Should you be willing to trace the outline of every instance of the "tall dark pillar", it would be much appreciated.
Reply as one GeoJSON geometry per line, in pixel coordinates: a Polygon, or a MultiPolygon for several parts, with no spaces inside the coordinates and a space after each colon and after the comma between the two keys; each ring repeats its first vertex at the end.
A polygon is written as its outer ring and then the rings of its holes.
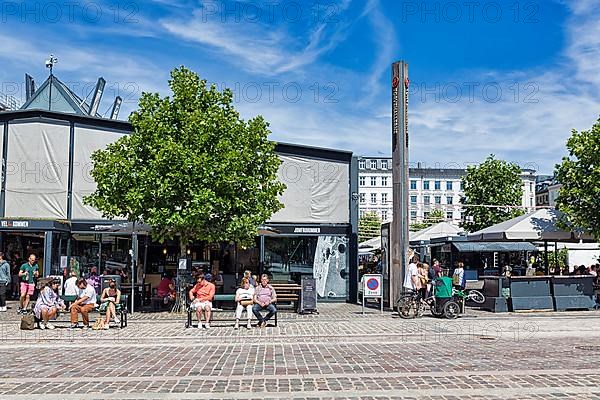
{"type": "Polygon", "coordinates": [[[408,65],[402,61],[392,63],[392,154],[393,196],[393,219],[391,223],[390,239],[391,255],[390,282],[389,298],[390,304],[394,304],[402,290],[403,280],[407,264],[409,235],[408,200],[409,181],[408,172],[408,90],[409,86],[408,71],[408,65]]]}

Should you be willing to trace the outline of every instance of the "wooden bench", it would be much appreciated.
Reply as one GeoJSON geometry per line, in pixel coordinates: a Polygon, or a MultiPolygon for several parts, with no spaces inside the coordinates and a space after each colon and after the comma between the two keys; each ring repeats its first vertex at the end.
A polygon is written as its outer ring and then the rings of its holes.
{"type": "MultiPolygon", "coordinates": [[[[186,310],[187,310],[187,317],[185,325],[185,328],[193,328],[193,316],[196,312],[190,306],[191,302],[190,303],[188,298],[186,310]]],[[[211,321],[235,321],[235,313],[232,318],[216,319],[214,317],[215,313],[228,312],[235,312],[235,309],[231,310],[227,310],[219,308],[213,308],[211,315],[211,321]]],[[[235,302],[235,294],[214,294],[213,302],[217,301],[226,302],[235,302]]],[[[274,313],[273,320],[276,327],[277,327],[278,323],[277,317],[278,313],[274,313]]]]}
{"type": "MultiPolygon", "coordinates": [[[[120,317],[120,328],[127,327],[127,308],[126,306],[128,298],[128,295],[121,295],[120,299],[120,303],[117,305],[116,310],[117,315],[120,317]]],[[[62,295],[61,297],[65,304],[71,303],[77,300],[77,296],[72,296],[62,295]]],[[[52,323],[59,322],[68,322],[70,325],[70,320],[58,320],[58,315],[65,314],[69,315],[71,313],[69,311],[66,311],[57,313],[57,319],[52,321],[52,323]]],[[[106,313],[99,311],[100,300],[100,296],[98,294],[97,299],[97,304],[95,308],[90,312],[99,312],[102,316],[106,313]]],[[[38,329],[41,320],[34,316],[38,329]]]]}
{"type": "Polygon", "coordinates": [[[292,303],[296,312],[299,308],[301,291],[303,289],[300,285],[293,283],[286,283],[272,282],[271,284],[275,290],[277,298],[277,303],[284,302],[288,302],[292,303]]]}

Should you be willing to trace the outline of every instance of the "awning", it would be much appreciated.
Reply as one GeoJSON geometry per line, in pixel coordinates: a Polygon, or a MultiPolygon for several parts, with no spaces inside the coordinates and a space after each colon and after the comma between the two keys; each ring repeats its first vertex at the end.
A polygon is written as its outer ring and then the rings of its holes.
{"type": "Polygon", "coordinates": [[[537,247],[528,242],[453,242],[452,244],[459,252],[500,252],[523,251],[537,251],[537,247]]]}

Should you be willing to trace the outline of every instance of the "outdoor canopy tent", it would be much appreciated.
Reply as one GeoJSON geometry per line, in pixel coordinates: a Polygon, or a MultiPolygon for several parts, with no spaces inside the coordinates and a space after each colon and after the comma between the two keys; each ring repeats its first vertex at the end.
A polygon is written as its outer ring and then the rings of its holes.
{"type": "Polygon", "coordinates": [[[565,231],[558,227],[558,221],[562,218],[563,214],[559,211],[554,209],[539,209],[532,212],[486,228],[468,235],[468,241],[558,241],[562,242],[567,241],[575,241],[573,242],[586,241],[591,242],[596,241],[589,235],[583,234],[579,232],[565,231]]]}
{"type": "Polygon", "coordinates": [[[411,232],[409,236],[410,242],[424,241],[428,241],[435,238],[453,236],[457,235],[464,230],[459,227],[447,222],[440,222],[416,232],[411,232]]]}

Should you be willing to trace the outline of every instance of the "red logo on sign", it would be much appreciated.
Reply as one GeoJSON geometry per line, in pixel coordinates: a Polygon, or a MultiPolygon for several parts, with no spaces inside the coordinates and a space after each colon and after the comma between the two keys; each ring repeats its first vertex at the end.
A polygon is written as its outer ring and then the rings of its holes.
{"type": "Polygon", "coordinates": [[[399,83],[399,78],[396,76],[394,76],[392,82],[392,86],[394,89],[398,87],[399,83]]]}

